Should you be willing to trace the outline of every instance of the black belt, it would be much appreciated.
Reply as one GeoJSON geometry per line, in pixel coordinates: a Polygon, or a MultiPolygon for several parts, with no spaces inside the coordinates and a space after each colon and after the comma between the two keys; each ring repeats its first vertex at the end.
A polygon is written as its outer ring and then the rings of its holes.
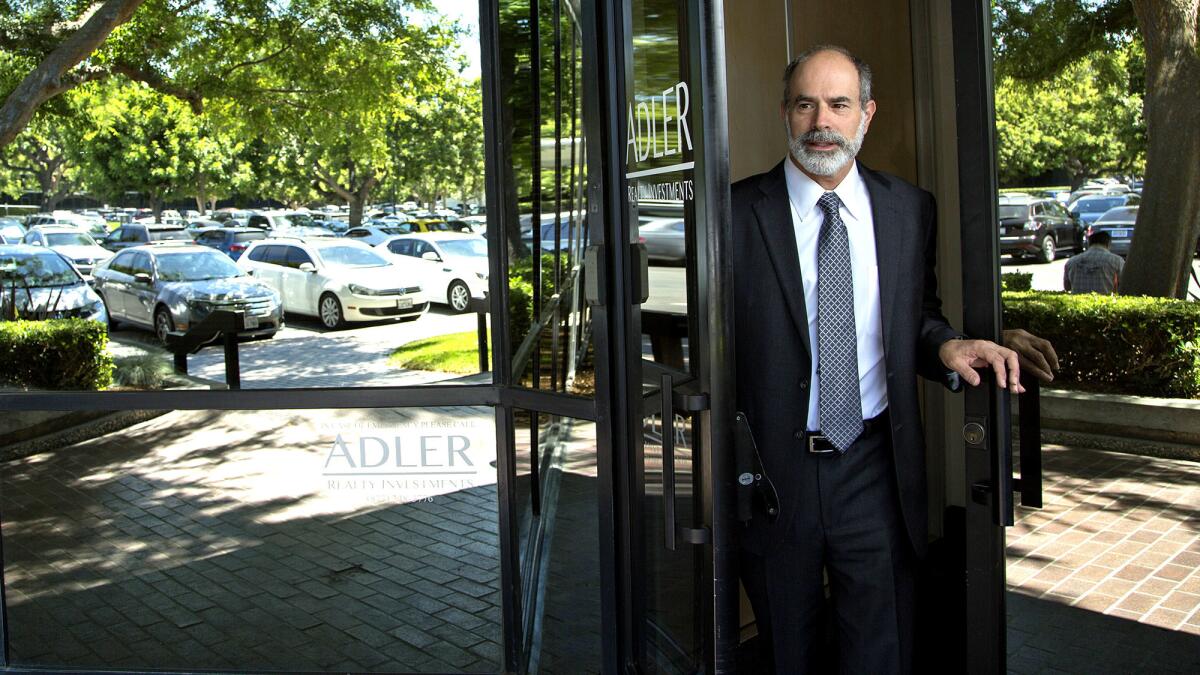
{"type": "MultiPolygon", "coordinates": [[[[837,448],[826,436],[817,431],[805,431],[803,436],[808,452],[814,454],[827,454],[836,452],[837,448]]],[[[886,408],[881,414],[863,421],[863,430],[859,437],[859,439],[869,434],[878,432],[889,428],[888,412],[886,408]]]]}

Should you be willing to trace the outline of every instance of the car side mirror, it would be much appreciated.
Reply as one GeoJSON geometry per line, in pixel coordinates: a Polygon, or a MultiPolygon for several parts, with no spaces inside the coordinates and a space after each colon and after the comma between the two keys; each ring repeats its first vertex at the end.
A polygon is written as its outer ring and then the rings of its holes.
{"type": "Polygon", "coordinates": [[[152,280],[150,275],[146,273],[136,273],[134,276],[134,281],[135,283],[148,285],[151,284],[152,280]]]}
{"type": "Polygon", "coordinates": [[[427,251],[421,255],[422,259],[435,262],[441,262],[442,258],[435,252],[431,251],[427,251]]]}
{"type": "Polygon", "coordinates": [[[310,262],[307,262],[299,264],[298,271],[312,273],[316,271],[315,265],[310,262]]]}

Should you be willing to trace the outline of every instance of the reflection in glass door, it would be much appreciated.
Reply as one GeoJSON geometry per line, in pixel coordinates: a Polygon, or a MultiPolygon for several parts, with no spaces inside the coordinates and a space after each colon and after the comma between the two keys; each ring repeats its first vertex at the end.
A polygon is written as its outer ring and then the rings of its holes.
{"type": "Polygon", "coordinates": [[[719,389],[725,362],[717,357],[724,343],[720,284],[712,251],[724,234],[721,224],[729,222],[713,207],[728,190],[722,153],[712,151],[723,135],[706,133],[723,107],[723,83],[713,80],[710,49],[721,37],[710,32],[702,49],[700,24],[717,10],[689,0],[633,0],[627,7],[626,92],[625,192],[628,202],[634,277],[644,284],[633,308],[633,325],[640,336],[640,358],[633,366],[641,383],[642,432],[634,452],[635,525],[641,528],[637,539],[634,602],[636,657],[645,672],[680,673],[717,671],[723,648],[715,644],[719,626],[731,619],[722,609],[729,593],[723,590],[726,568],[717,554],[722,531],[715,493],[723,467],[714,459],[725,392],[719,389]]]}

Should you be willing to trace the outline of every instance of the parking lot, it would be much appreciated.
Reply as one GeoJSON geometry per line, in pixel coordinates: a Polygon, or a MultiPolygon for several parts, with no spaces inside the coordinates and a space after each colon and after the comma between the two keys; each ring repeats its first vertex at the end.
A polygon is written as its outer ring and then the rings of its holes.
{"type": "MultiPolygon", "coordinates": [[[[239,345],[242,388],[276,388],[410,385],[456,377],[442,373],[402,370],[388,364],[387,358],[395,348],[412,341],[444,334],[477,330],[477,314],[455,314],[440,306],[436,306],[418,320],[405,322],[385,321],[355,324],[340,330],[327,330],[314,318],[288,314],[285,327],[271,339],[246,342],[239,345]]],[[[157,344],[149,331],[122,326],[112,334],[112,352],[118,357],[147,352],[161,354],[165,360],[171,356],[157,344]]],[[[206,347],[188,359],[189,374],[202,379],[225,382],[224,350],[218,344],[206,347]]]]}
{"type": "MultiPolygon", "coordinates": [[[[1036,290],[1062,291],[1064,270],[1069,256],[1063,256],[1050,263],[1044,264],[1025,261],[1016,261],[1008,257],[1001,258],[1001,273],[1020,272],[1033,274],[1032,287],[1036,290]]],[[[1195,279],[1200,277],[1200,258],[1193,259],[1193,269],[1197,272],[1189,286],[1189,292],[1195,297],[1200,297],[1200,288],[1195,279]]]]}

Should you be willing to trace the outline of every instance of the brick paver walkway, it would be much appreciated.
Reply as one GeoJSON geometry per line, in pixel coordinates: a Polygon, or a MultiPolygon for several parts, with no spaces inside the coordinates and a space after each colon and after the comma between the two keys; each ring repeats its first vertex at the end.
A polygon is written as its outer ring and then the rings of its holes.
{"type": "Polygon", "coordinates": [[[1008,534],[1009,634],[1009,670],[1018,673],[1061,672],[1200,672],[1200,463],[1049,444],[1044,449],[1044,509],[1018,509],[1018,520],[1008,534]]]}
{"type": "MultiPolygon", "coordinates": [[[[8,628],[12,664],[86,668],[249,669],[410,672],[496,672],[500,666],[501,629],[493,429],[491,409],[460,408],[429,410],[176,412],[88,442],[5,463],[0,470],[8,628]],[[401,446],[427,435],[443,443],[427,464],[447,464],[444,436],[452,431],[476,442],[459,460],[475,462],[469,475],[438,467],[420,476],[330,475],[349,466],[335,444],[340,437],[353,458],[359,438],[400,439],[401,446]]],[[[378,444],[368,442],[369,463],[376,461],[378,444]]],[[[413,462],[413,448],[405,445],[405,464],[413,462]]]]}

